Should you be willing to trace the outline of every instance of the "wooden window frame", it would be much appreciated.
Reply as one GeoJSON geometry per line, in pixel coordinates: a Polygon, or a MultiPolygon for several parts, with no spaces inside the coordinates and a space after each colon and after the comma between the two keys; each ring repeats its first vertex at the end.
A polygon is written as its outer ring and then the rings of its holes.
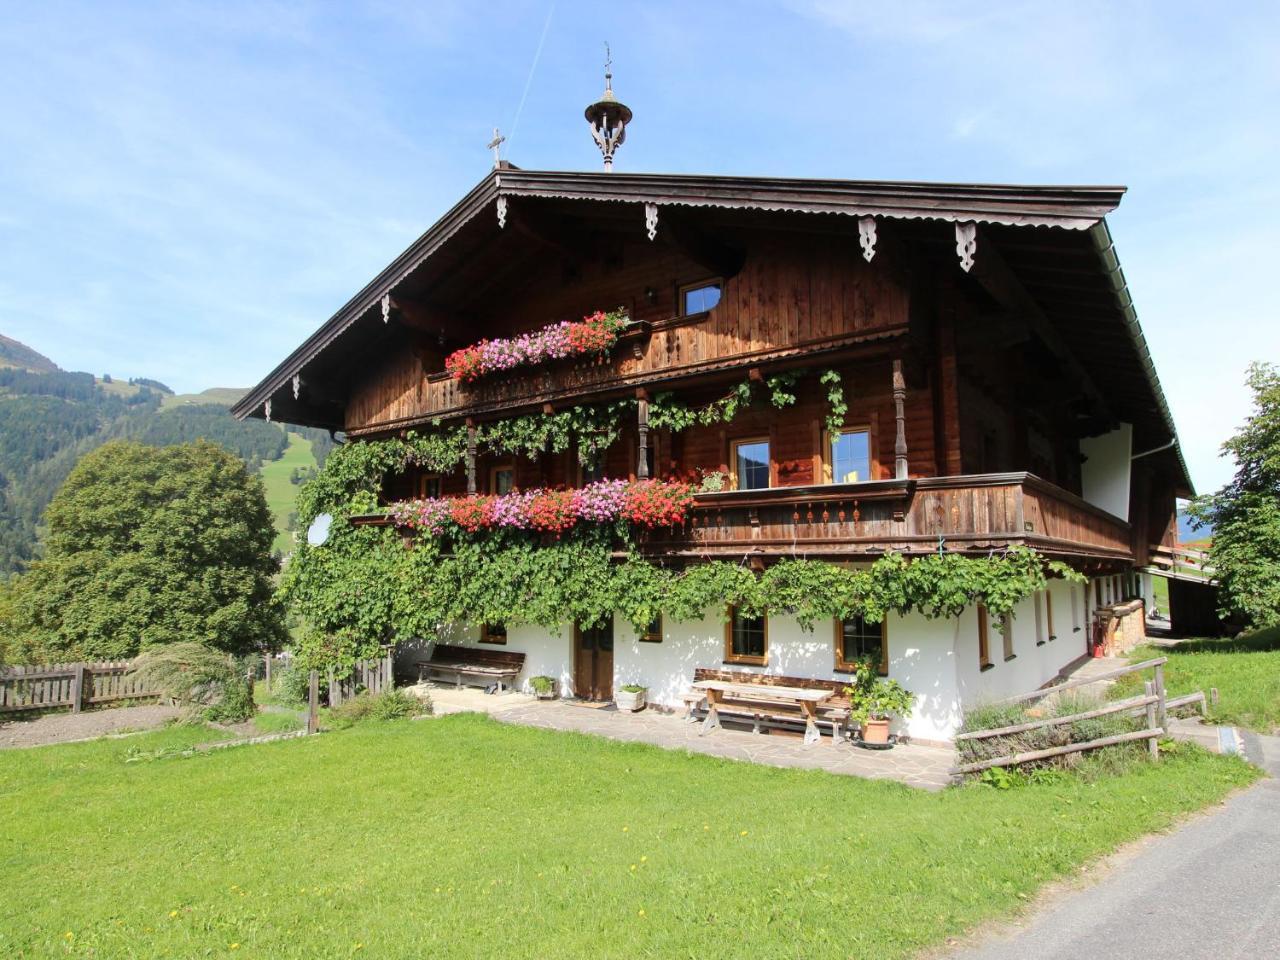
{"type": "Polygon", "coordinates": [[[508,462],[492,466],[489,470],[489,481],[487,489],[490,495],[498,495],[496,479],[498,474],[503,471],[510,471],[512,475],[512,484],[511,491],[515,491],[516,487],[516,467],[514,462],[508,462]]]}
{"type": "Polygon", "coordinates": [[[679,317],[698,316],[711,311],[698,311],[694,313],[688,313],[685,308],[685,296],[687,292],[712,285],[719,285],[722,300],[717,302],[717,307],[722,302],[726,286],[724,278],[719,276],[711,276],[699,280],[677,285],[676,294],[676,304],[679,317]]]}
{"type": "Polygon", "coordinates": [[[1056,636],[1054,626],[1052,599],[1051,590],[1045,589],[1045,611],[1047,635],[1047,639],[1051,642],[1055,640],[1056,636]]]}
{"type": "Polygon", "coordinates": [[[763,623],[764,645],[764,652],[763,656],[733,654],[733,626],[737,613],[736,607],[730,605],[728,609],[729,616],[725,624],[724,663],[742,665],[767,666],[769,649],[769,619],[767,614],[760,617],[763,623]]]}
{"type": "MultiPolygon", "coordinates": [[[[1041,603],[1041,591],[1036,591],[1032,596],[1035,626],[1036,644],[1037,647],[1045,645],[1046,641],[1045,624],[1041,603]]],[[[1047,595],[1047,591],[1043,592],[1047,595]]]]}
{"type": "Polygon", "coordinates": [[[871,482],[878,479],[879,465],[875,421],[867,421],[860,423],[851,423],[843,425],[836,432],[823,428],[820,435],[822,466],[822,482],[826,484],[834,483],[834,468],[832,450],[833,433],[864,432],[868,435],[868,469],[870,476],[858,483],[871,482]]]}
{"type": "Polygon", "coordinates": [[[437,494],[433,497],[440,497],[443,492],[443,475],[439,473],[428,473],[420,476],[418,488],[420,497],[424,499],[433,498],[427,491],[428,482],[433,480],[437,482],[437,494]]]}
{"type": "Polygon", "coordinates": [[[478,642],[484,644],[505,646],[507,644],[508,634],[505,625],[497,624],[486,624],[481,624],[479,638],[478,642]],[[502,631],[499,633],[495,631],[502,631]]]}
{"type": "Polygon", "coordinates": [[[989,631],[988,613],[985,605],[977,604],[978,628],[978,642],[979,668],[980,672],[992,669],[994,665],[990,658],[989,631]]]}
{"type": "Polygon", "coordinates": [[[1014,643],[1013,620],[1012,616],[1005,616],[1001,621],[1000,625],[1001,629],[1004,659],[1005,663],[1017,658],[1014,648],[1014,643]]]}
{"type": "MultiPolygon", "coordinates": [[[[853,671],[854,665],[852,661],[845,660],[843,654],[843,621],[839,618],[833,618],[834,672],[848,673],[853,671]]],[[[889,671],[889,653],[888,646],[887,617],[880,621],[881,633],[881,657],[877,672],[881,676],[887,676],[889,671]]]]}
{"type": "Polygon", "coordinates": [[[768,485],[764,488],[751,488],[755,489],[772,489],[776,486],[773,445],[771,435],[752,435],[729,439],[728,462],[731,490],[740,490],[739,479],[737,467],[737,449],[740,445],[764,443],[768,449],[768,485]]]}
{"type": "Polygon", "coordinates": [[[665,623],[663,615],[659,613],[653,622],[650,623],[638,636],[639,642],[648,643],[662,643],[663,639],[665,623]],[[656,630],[652,629],[656,623],[656,630]]]}

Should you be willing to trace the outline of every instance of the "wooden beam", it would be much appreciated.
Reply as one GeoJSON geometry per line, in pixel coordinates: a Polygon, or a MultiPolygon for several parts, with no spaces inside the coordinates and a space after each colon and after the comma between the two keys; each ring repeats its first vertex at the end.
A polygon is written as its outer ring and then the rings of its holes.
{"type": "Polygon", "coordinates": [[[471,342],[477,339],[474,325],[465,317],[424,300],[398,295],[391,297],[392,315],[405,327],[421,334],[458,342],[471,342]]]}
{"type": "Polygon", "coordinates": [[[670,206],[662,206],[659,215],[657,238],[709,272],[723,278],[733,277],[740,272],[745,262],[745,253],[730,246],[698,225],[686,214],[670,206]]]}
{"type": "Polygon", "coordinates": [[[905,416],[904,409],[906,390],[902,361],[896,358],[892,362],[892,394],[895,410],[895,479],[904,480],[908,477],[907,445],[905,434],[905,416]]]}
{"type": "Polygon", "coordinates": [[[1001,254],[998,245],[989,233],[980,228],[977,237],[978,246],[974,265],[970,273],[994,300],[1021,316],[1059,361],[1095,410],[1110,419],[1108,404],[1091,377],[1076,358],[1059,332],[1001,254]]]}

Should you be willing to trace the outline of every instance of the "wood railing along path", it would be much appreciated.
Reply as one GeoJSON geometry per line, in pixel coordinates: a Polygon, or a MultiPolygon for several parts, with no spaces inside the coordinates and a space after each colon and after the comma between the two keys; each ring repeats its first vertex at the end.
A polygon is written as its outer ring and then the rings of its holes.
{"type": "Polygon", "coordinates": [[[960,733],[955,737],[956,742],[981,740],[1063,725],[1119,713],[1128,715],[1145,714],[1145,726],[1141,729],[1082,742],[1003,756],[955,766],[949,771],[954,775],[972,773],[995,767],[1007,767],[1128,742],[1147,740],[1150,755],[1155,759],[1159,754],[1158,738],[1168,735],[1167,711],[1198,702],[1202,715],[1205,709],[1205,694],[1198,692],[1170,699],[1166,694],[1163,671],[1168,658],[1159,657],[1089,677],[1081,678],[998,701],[991,705],[1009,705],[1038,700],[1048,696],[1145,670],[1153,670],[1153,679],[1145,682],[1145,694],[1116,701],[1097,708],[1069,715],[1043,718],[1003,727],[960,733]]]}
{"type": "Polygon", "coordinates": [[[0,713],[34,710],[46,710],[70,707],[72,712],[80,712],[84,707],[124,700],[157,697],[159,692],[146,689],[138,679],[131,675],[133,661],[111,661],[31,666],[0,666],[0,713]]]}

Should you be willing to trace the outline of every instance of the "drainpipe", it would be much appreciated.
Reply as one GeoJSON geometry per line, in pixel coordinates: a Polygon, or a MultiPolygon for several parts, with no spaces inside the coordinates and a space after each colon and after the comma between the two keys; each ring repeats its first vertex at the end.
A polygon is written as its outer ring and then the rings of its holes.
{"type": "Polygon", "coordinates": [[[1176,437],[1162,445],[1130,456],[1132,461],[1178,446],[1178,441],[1176,437]]]}

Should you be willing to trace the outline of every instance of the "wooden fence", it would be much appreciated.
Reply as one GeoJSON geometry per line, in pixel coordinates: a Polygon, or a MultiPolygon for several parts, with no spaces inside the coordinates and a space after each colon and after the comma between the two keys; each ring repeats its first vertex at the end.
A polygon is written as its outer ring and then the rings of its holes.
{"type": "Polygon", "coordinates": [[[34,710],[46,710],[70,707],[72,712],[80,712],[83,707],[123,700],[157,697],[159,693],[144,688],[130,672],[134,666],[131,661],[104,662],[0,667],[0,713],[34,710]]]}
{"type": "Polygon", "coordinates": [[[328,672],[328,705],[334,707],[364,691],[374,695],[393,689],[392,653],[388,647],[381,658],[358,661],[347,675],[336,673],[332,667],[328,672]]]}
{"type": "Polygon", "coordinates": [[[1014,766],[1072,753],[1076,753],[1129,742],[1146,740],[1152,758],[1158,757],[1158,740],[1168,732],[1167,713],[1169,709],[1198,703],[1203,714],[1205,695],[1199,692],[1171,699],[1166,697],[1163,670],[1168,658],[1159,657],[1090,677],[1075,680],[997,701],[992,705],[1009,705],[1033,701],[1091,684],[1146,670],[1153,670],[1153,680],[1146,681],[1143,695],[1115,701],[1097,708],[1070,715],[1036,719],[1006,727],[959,733],[956,742],[981,740],[1070,724],[1113,714],[1144,715],[1145,723],[1142,729],[1104,737],[1093,740],[1003,756],[955,766],[950,771],[953,775],[975,773],[989,768],[1014,766]]]}

